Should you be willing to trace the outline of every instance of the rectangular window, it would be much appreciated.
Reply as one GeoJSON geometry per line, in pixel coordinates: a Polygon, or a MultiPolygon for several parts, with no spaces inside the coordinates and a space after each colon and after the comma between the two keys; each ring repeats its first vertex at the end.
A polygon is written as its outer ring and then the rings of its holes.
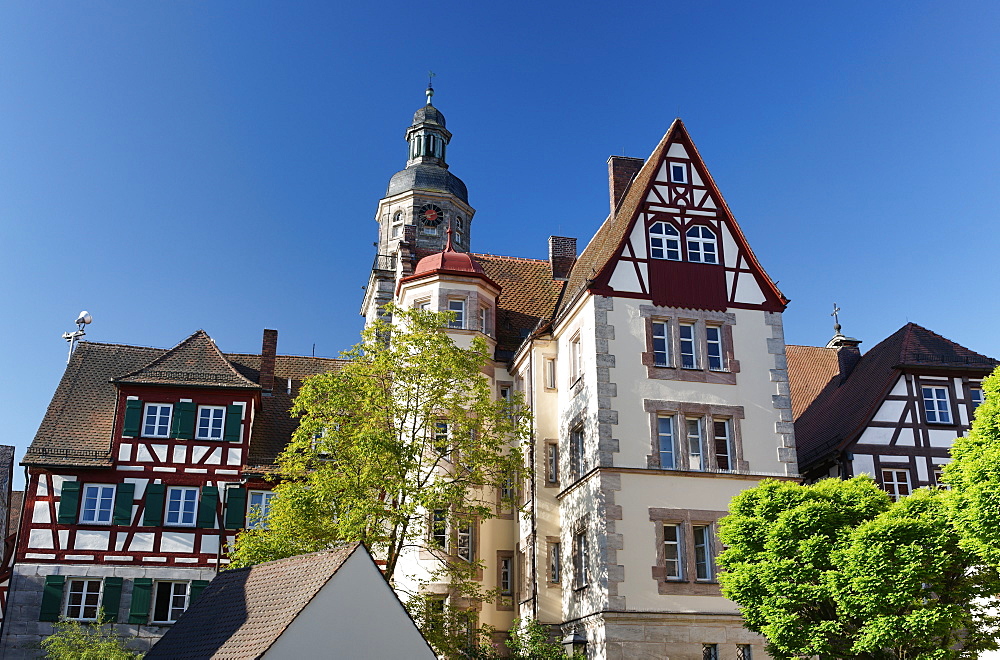
{"type": "Polygon", "coordinates": [[[885,489],[894,500],[899,500],[900,498],[910,494],[909,470],[900,469],[884,469],[881,471],[884,490],[885,489]]]}
{"type": "Polygon", "coordinates": [[[449,424],[446,422],[436,422],[434,426],[434,432],[433,443],[436,451],[443,456],[447,456],[450,452],[450,441],[449,424]]]}
{"type": "Polygon", "coordinates": [[[267,529],[267,518],[269,514],[271,503],[275,495],[272,491],[249,491],[249,497],[246,529],[267,529]]]}
{"type": "Polygon", "coordinates": [[[684,164],[676,163],[670,163],[670,176],[671,182],[678,183],[687,183],[686,171],[686,167],[684,164]]]}
{"type": "Polygon", "coordinates": [[[163,582],[155,582],[155,590],[152,623],[174,623],[187,608],[188,604],[189,590],[188,582],[163,582]]]}
{"type": "Polygon", "coordinates": [[[971,410],[974,411],[984,402],[984,397],[982,389],[978,388],[970,388],[970,394],[971,410]]]}
{"type": "Polygon", "coordinates": [[[661,367],[670,367],[669,333],[668,322],[652,322],[652,338],[653,346],[654,366],[661,367]]]}
{"type": "Polygon", "coordinates": [[[474,556],[473,541],[473,525],[471,520],[460,520],[457,529],[457,549],[456,554],[462,560],[471,562],[474,556]]]}
{"type": "Polygon", "coordinates": [[[487,317],[487,311],[484,307],[479,310],[479,328],[482,333],[488,334],[487,317]]]}
{"type": "Polygon", "coordinates": [[[586,470],[584,434],[582,427],[577,427],[570,433],[571,470],[575,479],[581,478],[586,470]]]}
{"type": "Polygon", "coordinates": [[[663,526],[664,538],[665,574],[666,579],[682,579],[683,575],[682,570],[681,533],[681,527],[677,524],[667,524],[663,526]]]}
{"type": "Polygon", "coordinates": [[[582,366],[582,352],[580,344],[580,337],[578,335],[571,340],[570,344],[571,378],[574,383],[578,379],[582,376],[583,371],[582,366]]]}
{"type": "Polygon", "coordinates": [[[84,485],[82,504],[79,522],[87,524],[111,524],[116,489],[114,485],[84,485]]]}
{"type": "Polygon", "coordinates": [[[558,447],[556,443],[546,443],[546,479],[548,484],[557,484],[559,480],[558,473],[558,447]]]}
{"type": "Polygon", "coordinates": [[[752,660],[752,646],[748,644],[738,644],[737,647],[736,660],[752,660]]]}
{"type": "Polygon", "coordinates": [[[715,454],[716,466],[719,470],[725,470],[727,471],[732,469],[731,453],[731,445],[730,420],[713,420],[715,454]]]}
{"type": "Polygon", "coordinates": [[[926,420],[928,423],[951,424],[951,416],[949,400],[947,388],[943,387],[923,387],[922,391],[926,420]]]}
{"type": "Polygon", "coordinates": [[[698,369],[698,364],[695,338],[696,336],[694,324],[686,323],[681,323],[679,327],[680,351],[681,367],[687,369],[698,369]]]}
{"type": "Polygon", "coordinates": [[[146,403],[145,408],[143,431],[143,437],[169,437],[169,432],[172,408],[172,404],[158,404],[146,403]]]}
{"type": "Polygon", "coordinates": [[[431,522],[431,530],[430,539],[436,546],[442,549],[447,549],[447,520],[445,510],[441,509],[433,510],[431,522]]]}
{"type": "Polygon", "coordinates": [[[561,542],[551,542],[548,549],[549,553],[548,572],[548,582],[555,584],[559,584],[561,580],[561,542]]]}
{"type": "Polygon", "coordinates": [[[81,621],[96,621],[98,617],[98,610],[101,598],[102,581],[89,579],[69,579],[65,610],[65,618],[81,621]]]}
{"type": "Polygon", "coordinates": [[[198,422],[196,439],[207,440],[221,440],[223,437],[223,428],[226,408],[221,406],[199,406],[198,413],[198,422]]]}
{"type": "Polygon", "coordinates": [[[704,460],[702,420],[697,418],[687,418],[686,422],[688,446],[688,467],[692,470],[705,470],[704,460]]]}
{"type": "Polygon", "coordinates": [[[718,644],[703,644],[702,660],[719,660],[718,648],[718,644]]]}
{"type": "Polygon", "coordinates": [[[721,327],[717,326],[706,326],[705,330],[706,334],[706,355],[709,369],[715,371],[724,371],[724,365],[721,327]]]}
{"type": "Polygon", "coordinates": [[[588,584],[587,571],[587,539],[585,530],[580,530],[575,533],[574,538],[573,556],[574,576],[574,583],[576,588],[580,588],[584,587],[588,584]]]}
{"type": "Polygon", "coordinates": [[[417,308],[422,311],[431,311],[431,305],[429,301],[419,301],[416,305],[417,308]]]}
{"type": "Polygon", "coordinates": [[[557,385],[556,374],[556,361],[553,359],[546,359],[544,365],[545,372],[544,376],[545,378],[545,387],[549,389],[556,389],[557,385]]]}
{"type": "Polygon", "coordinates": [[[674,448],[674,418],[671,416],[660,416],[657,418],[658,428],[657,430],[660,467],[671,469],[675,467],[674,448]]]}
{"type": "Polygon", "coordinates": [[[165,524],[175,526],[194,526],[196,521],[196,515],[198,499],[198,489],[194,487],[169,487],[167,493],[167,508],[165,524]]]}
{"type": "Polygon", "coordinates": [[[399,237],[401,230],[402,225],[393,225],[392,227],[391,234],[391,238],[395,238],[399,237]]]}
{"type": "Polygon", "coordinates": [[[499,582],[498,587],[502,596],[512,596],[513,574],[512,576],[513,557],[501,557],[499,568],[499,582]]]}
{"type": "Polygon", "coordinates": [[[453,313],[453,318],[449,321],[448,328],[464,329],[465,325],[465,300],[448,300],[448,310],[453,313]]]}
{"type": "Polygon", "coordinates": [[[710,526],[702,525],[693,526],[694,543],[695,565],[696,580],[712,580],[712,563],[711,530],[710,526]]]}

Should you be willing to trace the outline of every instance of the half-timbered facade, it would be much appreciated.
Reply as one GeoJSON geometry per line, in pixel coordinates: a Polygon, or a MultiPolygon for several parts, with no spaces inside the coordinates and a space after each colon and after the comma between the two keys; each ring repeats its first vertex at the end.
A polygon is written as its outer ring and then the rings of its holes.
{"type": "Polygon", "coordinates": [[[996,360],[975,352],[914,323],[909,323],[862,355],[856,341],[837,334],[826,347],[788,346],[788,353],[798,448],[804,475],[811,480],[830,476],[847,478],[868,473],[894,497],[904,496],[919,486],[937,486],[942,467],[949,459],[949,451],[954,440],[968,432],[975,409],[983,399],[981,381],[999,364],[996,360]]]}
{"type": "Polygon", "coordinates": [[[260,478],[289,438],[294,425],[288,415],[291,398],[303,376],[336,368],[338,360],[276,356],[276,331],[265,331],[262,355],[224,355],[206,333],[199,330],[171,350],[84,342],[75,351],[38,432],[22,463],[29,469],[0,655],[6,658],[35,657],[38,642],[60,617],[90,622],[102,617],[138,632],[139,644],[152,644],[200,592],[225,562],[225,547],[246,524],[253,507],[266,508],[269,485],[260,478]]]}

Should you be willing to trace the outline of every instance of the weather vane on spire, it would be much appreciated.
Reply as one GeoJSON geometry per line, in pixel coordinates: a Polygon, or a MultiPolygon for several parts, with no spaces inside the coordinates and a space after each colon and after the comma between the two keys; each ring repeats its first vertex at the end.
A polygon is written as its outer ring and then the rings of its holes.
{"type": "Polygon", "coordinates": [[[432,71],[428,71],[428,85],[425,93],[427,98],[427,105],[432,105],[431,99],[434,94],[434,90],[432,84],[432,79],[437,75],[432,71]]]}
{"type": "Polygon", "coordinates": [[[841,310],[842,309],[838,307],[836,302],[834,302],[833,307],[833,311],[830,315],[834,317],[835,322],[834,326],[835,334],[841,334],[841,326],[839,322],[839,317],[838,315],[841,310]]]}

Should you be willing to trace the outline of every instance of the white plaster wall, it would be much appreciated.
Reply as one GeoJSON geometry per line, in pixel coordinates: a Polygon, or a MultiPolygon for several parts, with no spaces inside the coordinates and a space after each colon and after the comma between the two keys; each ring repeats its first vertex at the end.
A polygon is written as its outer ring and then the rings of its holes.
{"type": "Polygon", "coordinates": [[[405,658],[434,660],[435,656],[367,553],[361,548],[355,552],[291,623],[263,657],[269,660],[298,660],[302,658],[405,658]]]}

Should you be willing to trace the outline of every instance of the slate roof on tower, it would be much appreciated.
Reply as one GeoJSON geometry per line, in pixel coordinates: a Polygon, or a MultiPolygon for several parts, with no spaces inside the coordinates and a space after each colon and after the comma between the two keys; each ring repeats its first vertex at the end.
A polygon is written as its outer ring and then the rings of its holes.
{"type": "Polygon", "coordinates": [[[970,350],[915,323],[908,323],[864,354],[845,379],[839,378],[839,367],[835,368],[827,351],[836,356],[835,349],[816,349],[812,347],[788,347],[789,376],[794,404],[797,391],[801,400],[818,387],[818,383],[830,375],[825,384],[795,419],[795,434],[800,464],[803,471],[832,452],[846,447],[856,439],[900,375],[907,370],[925,373],[971,372],[984,377],[999,364],[997,360],[970,350]]]}

